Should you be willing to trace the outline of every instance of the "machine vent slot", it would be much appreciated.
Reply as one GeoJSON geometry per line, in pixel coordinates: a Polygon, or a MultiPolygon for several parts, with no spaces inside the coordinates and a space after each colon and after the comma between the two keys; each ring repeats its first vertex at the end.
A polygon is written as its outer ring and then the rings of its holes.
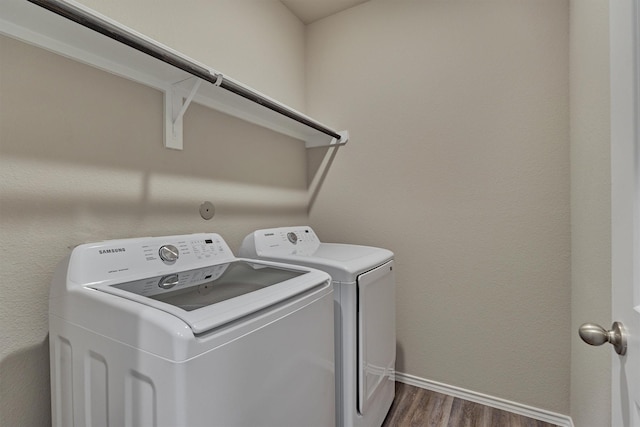
{"type": "Polygon", "coordinates": [[[68,340],[60,336],[56,336],[54,349],[55,383],[55,390],[56,389],[54,405],[54,415],[56,419],[57,425],[66,425],[70,426],[74,425],[73,416],[73,401],[71,397],[73,396],[73,352],[71,344],[68,340]]]}
{"type": "Polygon", "coordinates": [[[108,375],[107,362],[103,356],[92,351],[90,351],[87,357],[85,367],[85,391],[87,394],[87,424],[93,427],[105,427],[109,426],[108,410],[109,406],[108,397],[108,375]]]}
{"type": "Polygon", "coordinates": [[[156,388],[151,378],[136,371],[131,370],[126,380],[126,389],[125,394],[126,398],[125,407],[125,417],[126,427],[131,427],[146,426],[153,427],[157,426],[157,403],[156,388]]]}

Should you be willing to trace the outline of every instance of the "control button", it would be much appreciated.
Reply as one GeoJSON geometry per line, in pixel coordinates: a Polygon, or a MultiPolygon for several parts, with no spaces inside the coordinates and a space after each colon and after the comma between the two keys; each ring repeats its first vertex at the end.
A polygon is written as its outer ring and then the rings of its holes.
{"type": "Polygon", "coordinates": [[[179,256],[179,252],[178,248],[173,245],[162,245],[159,250],[159,255],[162,260],[163,261],[168,264],[172,264],[177,260],[179,256]]]}
{"type": "Polygon", "coordinates": [[[297,244],[298,239],[297,235],[293,232],[289,232],[288,234],[287,232],[287,237],[289,241],[293,244],[297,244]]]}
{"type": "Polygon", "coordinates": [[[162,277],[158,283],[158,286],[163,289],[169,289],[173,287],[177,284],[178,284],[179,280],[178,274],[173,274],[166,276],[162,277]]]}

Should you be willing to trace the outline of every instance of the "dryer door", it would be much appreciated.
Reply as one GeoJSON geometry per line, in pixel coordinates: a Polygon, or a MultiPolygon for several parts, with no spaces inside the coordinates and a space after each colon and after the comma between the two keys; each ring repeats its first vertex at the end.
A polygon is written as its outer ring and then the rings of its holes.
{"type": "Polygon", "coordinates": [[[379,392],[388,387],[394,388],[394,376],[396,352],[395,325],[395,281],[392,260],[358,277],[358,401],[358,410],[362,415],[367,411],[369,404],[379,392]]]}

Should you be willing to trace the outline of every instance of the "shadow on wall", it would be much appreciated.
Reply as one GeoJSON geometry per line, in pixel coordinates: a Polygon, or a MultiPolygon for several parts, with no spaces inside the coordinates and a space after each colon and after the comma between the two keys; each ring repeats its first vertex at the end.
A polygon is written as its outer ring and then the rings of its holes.
{"type": "Polygon", "coordinates": [[[70,214],[69,206],[107,214],[150,215],[159,212],[170,217],[191,215],[198,220],[198,204],[209,199],[227,214],[253,216],[262,215],[276,217],[285,213],[306,214],[317,195],[338,148],[306,149],[302,142],[196,104],[190,106],[184,118],[184,151],[163,149],[163,99],[158,91],[5,37],[0,37],[3,53],[12,61],[3,61],[0,85],[4,102],[0,106],[0,126],[2,130],[0,153],[8,168],[5,172],[21,186],[9,186],[3,197],[3,204],[19,209],[25,214],[37,213],[43,204],[52,207],[51,213],[70,214]]]}
{"type": "Polygon", "coordinates": [[[50,393],[49,380],[50,371],[49,366],[49,340],[47,336],[42,343],[31,347],[26,347],[0,360],[0,426],[42,426],[51,425],[50,393]],[[38,405],[47,406],[38,409],[38,405]]]}
{"type": "Polygon", "coordinates": [[[308,204],[307,213],[310,213],[313,207],[332,164],[339,150],[339,146],[334,147],[320,147],[309,149],[307,151],[307,184],[309,197],[308,204]]]}
{"type": "Polygon", "coordinates": [[[143,171],[171,176],[185,176],[217,181],[259,185],[267,187],[305,189],[304,147],[302,142],[193,103],[185,115],[183,152],[162,148],[163,134],[163,101],[161,92],[8,38],[1,37],[2,55],[12,60],[2,62],[1,86],[3,102],[1,106],[2,153],[14,158],[35,159],[64,166],[82,164],[106,172],[125,173],[143,171]]]}
{"type": "MultiPolygon", "coordinates": [[[[97,191],[92,194],[47,194],[46,190],[41,194],[6,194],[2,196],[1,215],[6,218],[10,217],[24,221],[30,218],[41,219],[44,214],[43,210],[46,206],[46,215],[50,217],[68,217],[81,211],[83,215],[91,215],[116,218],[125,216],[129,219],[137,217],[141,220],[161,213],[166,221],[173,218],[198,217],[199,203],[210,197],[216,204],[220,199],[220,192],[215,197],[211,195],[212,191],[204,192],[201,198],[195,197],[185,198],[177,189],[175,200],[168,197],[156,198],[145,192],[146,182],[152,181],[154,177],[150,175],[130,183],[129,191],[139,188],[131,197],[112,197],[108,194],[97,191]]],[[[304,197],[306,193],[300,192],[285,193],[273,196],[270,203],[259,195],[266,190],[245,188],[235,193],[239,196],[225,199],[223,203],[224,214],[239,215],[249,212],[253,215],[277,216],[297,211],[305,208],[304,197]]],[[[224,185],[219,183],[209,182],[209,186],[224,185]]]]}
{"type": "Polygon", "coordinates": [[[405,367],[405,356],[404,349],[401,344],[397,341],[396,348],[396,358],[395,371],[398,372],[405,372],[404,365],[405,367]]]}

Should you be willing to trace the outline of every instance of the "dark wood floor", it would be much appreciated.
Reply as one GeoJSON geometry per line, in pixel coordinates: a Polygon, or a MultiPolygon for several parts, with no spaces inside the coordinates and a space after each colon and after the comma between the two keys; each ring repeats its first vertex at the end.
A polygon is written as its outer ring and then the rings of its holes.
{"type": "Polygon", "coordinates": [[[441,427],[554,427],[553,425],[540,421],[443,394],[396,382],[396,396],[382,427],[409,427],[418,426],[441,427]]]}

